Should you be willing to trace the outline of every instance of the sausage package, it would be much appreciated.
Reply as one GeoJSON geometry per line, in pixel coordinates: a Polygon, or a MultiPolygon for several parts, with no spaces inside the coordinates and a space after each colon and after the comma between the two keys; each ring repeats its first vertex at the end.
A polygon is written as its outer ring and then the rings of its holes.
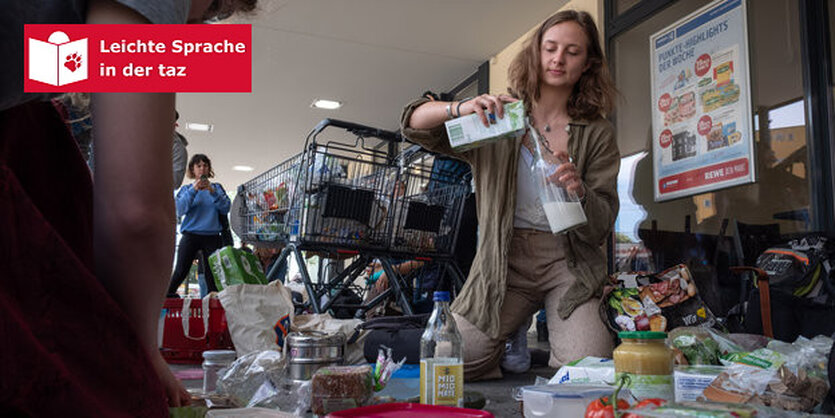
{"type": "Polygon", "coordinates": [[[681,326],[713,326],[717,320],[699,295],[691,274],[685,264],[680,264],[653,275],[643,275],[625,285],[620,281],[618,286],[607,287],[602,298],[600,311],[604,321],[612,331],[660,331],[665,332],[681,326]]]}

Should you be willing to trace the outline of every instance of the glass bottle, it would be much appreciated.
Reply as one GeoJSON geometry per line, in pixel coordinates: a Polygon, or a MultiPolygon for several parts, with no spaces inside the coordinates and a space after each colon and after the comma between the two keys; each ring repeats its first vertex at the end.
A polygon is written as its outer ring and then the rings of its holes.
{"type": "Polygon", "coordinates": [[[445,291],[436,291],[433,298],[435,305],[421,338],[420,355],[420,402],[424,404],[463,407],[463,349],[462,340],[449,307],[450,294],[445,291]]]}
{"type": "Polygon", "coordinates": [[[563,233],[569,230],[587,224],[587,218],[577,194],[566,189],[562,185],[549,180],[550,176],[554,174],[561,164],[554,159],[544,158],[545,153],[550,152],[545,146],[541,135],[530,123],[526,117],[525,122],[533,144],[533,161],[531,165],[531,175],[536,184],[541,202],[551,230],[553,234],[563,233]]]}

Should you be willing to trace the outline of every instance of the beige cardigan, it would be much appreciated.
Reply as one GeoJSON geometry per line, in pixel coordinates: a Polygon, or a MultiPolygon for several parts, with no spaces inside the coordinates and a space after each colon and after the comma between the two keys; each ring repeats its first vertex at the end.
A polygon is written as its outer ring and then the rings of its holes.
{"type": "MultiPolygon", "coordinates": [[[[500,320],[499,316],[506,290],[507,260],[513,229],[516,194],[516,174],[522,139],[502,141],[460,153],[452,150],[443,124],[431,130],[420,130],[409,128],[408,123],[415,108],[429,100],[421,98],[407,105],[401,116],[401,130],[406,137],[428,149],[464,160],[471,165],[476,188],[477,213],[479,224],[479,241],[473,265],[463,289],[452,305],[453,312],[461,315],[492,338],[498,338],[500,320]]],[[[620,157],[611,123],[603,118],[592,121],[572,120],[569,124],[568,154],[573,160],[584,183],[586,193],[583,205],[589,223],[560,236],[565,249],[569,269],[577,279],[566,292],[560,301],[558,311],[561,318],[568,318],[574,309],[591,298],[599,295],[607,278],[605,243],[612,231],[619,207],[617,185],[620,157]]]]}

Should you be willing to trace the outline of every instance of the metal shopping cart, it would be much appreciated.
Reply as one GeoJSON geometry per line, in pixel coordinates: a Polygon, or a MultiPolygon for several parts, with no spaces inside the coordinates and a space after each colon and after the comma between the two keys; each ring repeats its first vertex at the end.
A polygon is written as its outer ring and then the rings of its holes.
{"type": "Polygon", "coordinates": [[[357,318],[389,300],[394,300],[404,314],[411,314],[416,282],[406,275],[401,275],[394,261],[406,259],[420,259],[449,270],[459,289],[463,277],[450,258],[455,241],[463,201],[469,186],[448,181],[441,175],[433,175],[430,155],[424,152],[412,152],[395,156],[368,143],[374,138],[399,144],[400,138],[396,133],[347,122],[325,119],[310,132],[303,152],[283,162],[239,187],[238,194],[242,201],[238,208],[242,229],[239,234],[243,241],[258,246],[281,248],[280,261],[295,255],[308,299],[297,307],[311,310],[316,313],[349,309],[357,318]],[[330,259],[350,259],[349,265],[332,275],[319,274],[314,282],[307,271],[302,251],[330,259]],[[368,265],[380,265],[389,279],[389,288],[380,294],[364,300],[360,295],[367,295],[370,285],[362,282],[368,265]],[[346,132],[354,138],[345,140],[346,132]]]}

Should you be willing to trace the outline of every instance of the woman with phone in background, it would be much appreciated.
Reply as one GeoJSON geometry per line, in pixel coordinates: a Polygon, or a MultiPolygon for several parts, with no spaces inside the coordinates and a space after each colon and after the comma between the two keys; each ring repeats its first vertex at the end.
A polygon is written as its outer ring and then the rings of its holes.
{"type": "Polygon", "coordinates": [[[207,263],[208,256],[222,246],[220,216],[227,216],[231,203],[221,184],[210,182],[210,178],[214,177],[210,159],[205,154],[195,154],[189,162],[187,176],[195,182],[181,186],[176,196],[176,206],[177,216],[183,218],[180,228],[181,236],[177,251],[176,264],[167,293],[168,297],[178,298],[177,290],[187,275],[196,256],[200,253],[199,262],[204,265],[206,284],[209,292],[217,291],[212,272],[207,263]]]}

